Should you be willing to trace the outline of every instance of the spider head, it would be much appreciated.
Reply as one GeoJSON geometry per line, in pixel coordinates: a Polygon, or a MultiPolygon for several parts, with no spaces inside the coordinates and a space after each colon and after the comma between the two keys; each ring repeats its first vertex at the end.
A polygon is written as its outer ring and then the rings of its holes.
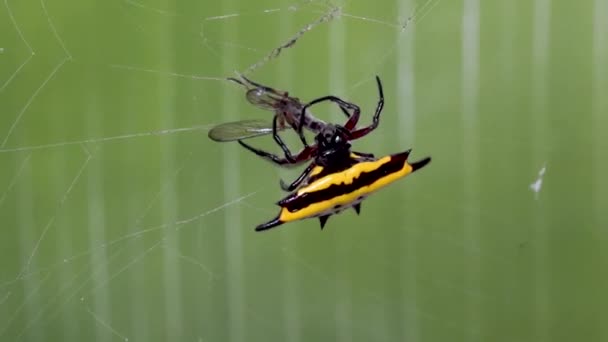
{"type": "Polygon", "coordinates": [[[319,154],[323,156],[333,155],[340,152],[345,152],[349,153],[351,146],[349,142],[350,138],[350,132],[342,126],[330,124],[328,124],[316,135],[315,139],[319,150],[319,154]]]}

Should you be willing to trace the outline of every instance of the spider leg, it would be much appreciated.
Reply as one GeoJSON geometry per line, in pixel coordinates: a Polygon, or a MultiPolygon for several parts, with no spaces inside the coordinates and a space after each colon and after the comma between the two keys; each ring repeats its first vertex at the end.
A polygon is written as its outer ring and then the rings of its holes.
{"type": "Polygon", "coordinates": [[[268,152],[253,147],[247,144],[241,140],[238,140],[239,144],[248,150],[259,156],[272,162],[279,165],[293,164],[294,162],[289,160],[285,158],[281,158],[278,156],[268,152]]]}
{"type": "Polygon", "coordinates": [[[361,152],[351,151],[354,155],[362,160],[370,160],[375,158],[374,154],[369,153],[365,153],[361,152]]]}
{"type": "Polygon", "coordinates": [[[306,141],[303,132],[299,132],[300,137],[305,147],[294,157],[289,149],[278,134],[277,125],[278,116],[275,115],[273,122],[273,137],[276,143],[280,146],[283,151],[285,155],[285,159],[289,161],[289,163],[293,164],[297,164],[303,161],[310,159],[313,154],[317,150],[316,146],[309,146],[306,141]]]}
{"type": "Polygon", "coordinates": [[[379,123],[380,115],[382,111],[384,104],[384,96],[381,82],[379,77],[377,75],[376,78],[379,94],[379,99],[372,122],[373,123],[368,126],[352,132],[352,140],[360,138],[366,135],[378,127],[379,123]]]}
{"type": "Polygon", "coordinates": [[[368,153],[359,152],[353,151],[353,153],[359,156],[365,157],[368,158],[373,158],[375,157],[374,154],[368,153]]]}
{"type": "MultiPolygon", "coordinates": [[[[316,150],[316,146],[311,147],[306,144],[303,150],[301,151],[294,157],[289,149],[278,134],[277,125],[278,117],[276,114],[273,119],[273,138],[278,145],[280,146],[284,153],[285,157],[284,159],[270,153],[255,148],[239,140],[239,142],[241,145],[259,156],[272,161],[280,165],[291,164],[297,164],[301,162],[309,159],[316,150]]],[[[306,139],[303,139],[304,144],[306,139]]],[[[301,134],[303,138],[303,133],[301,133],[301,134]]]]}
{"type": "Polygon", "coordinates": [[[292,156],[291,152],[287,146],[283,141],[278,134],[277,125],[278,117],[276,114],[273,119],[273,138],[278,145],[280,146],[283,151],[285,155],[285,158],[292,163],[296,162],[295,161],[294,157],[292,156]]]}
{"type": "Polygon", "coordinates": [[[344,126],[348,131],[352,131],[356,126],[359,120],[360,116],[360,108],[352,103],[353,107],[354,105],[353,113],[349,118],[345,124],[344,126]]]}
{"type": "Polygon", "coordinates": [[[282,180],[280,180],[280,186],[282,190],[290,192],[294,190],[299,187],[302,182],[306,179],[316,165],[313,161],[290,185],[288,185],[282,180]]]}
{"type": "Polygon", "coordinates": [[[345,114],[347,118],[350,118],[351,114],[348,111],[348,110],[341,106],[339,106],[339,107],[344,114],[345,114]]]}
{"type": "Polygon", "coordinates": [[[297,131],[302,131],[305,120],[306,109],[311,106],[325,101],[330,101],[338,104],[345,115],[349,118],[345,126],[348,130],[352,130],[356,125],[359,119],[360,113],[360,108],[356,105],[352,103],[343,100],[335,96],[330,95],[316,99],[310,102],[303,107],[300,120],[300,124],[297,131]],[[349,109],[354,111],[351,116],[348,112],[349,109]]]}
{"type": "Polygon", "coordinates": [[[246,143],[241,140],[238,140],[239,144],[248,150],[252,152],[262,158],[272,162],[281,166],[296,166],[300,164],[305,161],[309,160],[316,151],[317,150],[316,146],[309,146],[303,149],[291,160],[286,158],[282,158],[278,156],[273,154],[254,147],[246,143]]]}
{"type": "MultiPolygon", "coordinates": [[[[303,128],[305,125],[311,130],[312,125],[316,125],[317,129],[320,130],[322,125],[326,124],[323,122],[315,122],[316,118],[311,118],[311,119],[308,125],[305,124],[308,118],[306,113],[306,109],[310,106],[310,104],[304,107],[300,114],[299,125],[293,124],[291,126],[297,133],[301,141],[305,147],[309,146],[306,140],[306,138],[303,132],[303,128]]],[[[344,114],[345,114],[348,119],[351,115],[347,109],[340,104],[339,107],[344,114]]],[[[312,130],[315,130],[315,128],[312,128],[312,130]]]]}
{"type": "Polygon", "coordinates": [[[290,125],[297,133],[299,137],[305,148],[309,146],[306,140],[306,138],[303,132],[303,130],[300,130],[298,126],[294,123],[290,125]]]}

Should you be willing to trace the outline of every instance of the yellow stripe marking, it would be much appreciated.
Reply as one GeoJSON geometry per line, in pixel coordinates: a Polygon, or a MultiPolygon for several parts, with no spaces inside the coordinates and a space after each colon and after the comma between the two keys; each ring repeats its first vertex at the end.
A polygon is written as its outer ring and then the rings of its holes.
{"type": "MultiPolygon", "coordinates": [[[[283,222],[287,222],[299,220],[316,216],[333,211],[335,206],[347,207],[353,205],[359,197],[364,197],[407,175],[412,172],[412,166],[404,161],[403,167],[398,171],[387,175],[378,179],[373,183],[369,185],[361,187],[350,193],[331,198],[327,200],[315,203],[295,212],[291,212],[286,208],[282,208],[278,219],[283,222]]],[[[365,172],[372,172],[391,160],[390,155],[376,161],[360,163],[342,172],[331,174],[322,178],[308,186],[298,191],[298,197],[304,193],[315,192],[326,189],[331,185],[350,184],[360,175],[365,172]]]]}

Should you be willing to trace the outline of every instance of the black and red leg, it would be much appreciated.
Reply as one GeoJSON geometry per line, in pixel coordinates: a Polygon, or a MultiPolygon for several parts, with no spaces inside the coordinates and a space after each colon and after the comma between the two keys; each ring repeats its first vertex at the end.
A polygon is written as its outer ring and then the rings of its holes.
{"type": "Polygon", "coordinates": [[[311,159],[312,155],[316,152],[316,146],[310,146],[300,151],[295,157],[293,155],[290,159],[283,157],[283,158],[276,155],[254,147],[246,143],[241,140],[238,140],[239,144],[248,150],[261,157],[274,163],[282,166],[289,165],[296,166],[306,161],[311,159]]]}
{"type": "MultiPolygon", "coordinates": [[[[372,120],[372,124],[366,127],[356,130],[351,132],[351,139],[354,140],[362,137],[368,134],[378,127],[381,113],[383,109],[384,103],[384,97],[382,85],[379,77],[376,76],[377,85],[378,85],[379,96],[379,100],[372,120]]],[[[354,125],[352,128],[354,129],[354,125]]]]}
{"type": "MultiPolygon", "coordinates": [[[[314,100],[310,102],[303,107],[302,111],[303,115],[309,107],[324,101],[330,101],[338,104],[345,115],[349,117],[344,127],[349,131],[353,129],[356,125],[359,119],[360,113],[360,108],[356,105],[352,103],[347,102],[335,96],[329,95],[331,96],[325,96],[314,100]],[[349,116],[348,110],[352,110],[354,112],[349,116]]],[[[300,124],[299,131],[302,131],[304,121],[304,117],[302,114],[300,124]]]]}
{"type": "Polygon", "coordinates": [[[305,180],[312,171],[316,165],[313,161],[292,183],[288,185],[281,179],[280,182],[280,186],[282,190],[291,192],[292,191],[299,187],[301,183],[305,180]]]}

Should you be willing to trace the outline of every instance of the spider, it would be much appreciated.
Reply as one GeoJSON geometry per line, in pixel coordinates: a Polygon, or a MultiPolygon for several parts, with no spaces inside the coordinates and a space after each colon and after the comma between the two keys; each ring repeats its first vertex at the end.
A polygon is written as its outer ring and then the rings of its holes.
{"type": "Polygon", "coordinates": [[[381,80],[376,76],[380,97],[371,125],[357,130],[355,128],[360,112],[359,107],[333,96],[326,96],[312,101],[302,108],[302,114],[309,107],[319,102],[330,101],[337,103],[344,111],[353,110],[353,114],[349,118],[344,126],[326,123],[315,136],[315,144],[311,146],[307,144],[302,132],[303,124],[298,125],[297,130],[304,145],[304,149],[294,157],[278,134],[277,117],[273,119],[273,137],[285,152],[285,159],[272,154],[252,147],[239,140],[239,143],[257,155],[281,165],[300,163],[313,158],[313,160],[306,168],[289,186],[280,180],[280,187],[286,191],[298,190],[290,194],[277,203],[282,209],[275,219],[256,227],[256,231],[266,230],[288,222],[314,217],[319,217],[322,230],[330,216],[351,207],[359,214],[362,202],[368,195],[405,176],[427,165],[432,158],[428,157],[410,164],[406,162],[411,150],[376,159],[373,154],[351,151],[350,141],[366,135],[377,127],[384,102],[381,80]]]}
{"type": "MultiPolygon", "coordinates": [[[[334,131],[340,131],[343,138],[346,142],[360,138],[368,134],[377,128],[379,124],[380,115],[384,105],[384,95],[380,78],[376,76],[379,98],[371,125],[359,129],[355,129],[360,117],[360,108],[355,104],[343,100],[333,95],[325,96],[314,100],[303,106],[300,117],[300,123],[295,128],[304,147],[299,153],[294,156],[278,134],[279,129],[278,124],[279,116],[274,116],[272,127],[273,137],[276,143],[280,146],[284,153],[284,159],[278,156],[268,152],[255,148],[239,139],[239,144],[259,156],[270,161],[282,166],[291,166],[298,165],[317,156],[320,142],[326,141],[330,138],[334,131]],[[326,101],[335,102],[340,108],[349,118],[343,126],[331,124],[325,124],[318,132],[315,138],[317,144],[313,145],[308,145],[302,129],[306,126],[306,112],[308,108],[314,105],[326,101]],[[353,115],[348,115],[350,109],[353,115]]],[[[364,153],[356,153],[361,156],[373,157],[373,155],[364,153]]],[[[306,169],[308,170],[314,167],[313,163],[306,169]]]]}

